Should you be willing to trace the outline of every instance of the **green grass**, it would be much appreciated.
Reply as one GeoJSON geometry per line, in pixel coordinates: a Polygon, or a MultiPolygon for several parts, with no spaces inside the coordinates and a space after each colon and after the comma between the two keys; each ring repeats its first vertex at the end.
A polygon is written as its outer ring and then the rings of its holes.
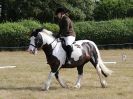
{"type": "Polygon", "coordinates": [[[131,50],[100,50],[102,57],[104,61],[115,61],[118,63],[116,64],[106,64],[110,69],[114,71],[112,75],[108,78],[106,79],[108,83],[108,87],[106,88],[101,88],[98,76],[95,69],[93,67],[90,63],[85,65],[84,70],[84,76],[81,83],[81,88],[79,89],[74,88],[75,81],[77,76],[77,72],[76,68],[74,69],[62,69],[60,74],[61,76],[66,82],[69,87],[68,89],[65,89],[61,87],[55,79],[55,78],[52,79],[52,83],[50,89],[50,91],[41,91],[41,88],[44,82],[47,78],[50,68],[46,61],[44,53],[41,50],[36,56],[32,55],[27,52],[20,51],[16,52],[0,52],[0,65],[14,65],[18,66],[16,68],[4,69],[0,69],[0,99],[132,99],[133,95],[133,50],[129,49],[131,50]],[[122,62],[121,57],[123,52],[127,55],[127,60],[126,62],[122,62]]]}

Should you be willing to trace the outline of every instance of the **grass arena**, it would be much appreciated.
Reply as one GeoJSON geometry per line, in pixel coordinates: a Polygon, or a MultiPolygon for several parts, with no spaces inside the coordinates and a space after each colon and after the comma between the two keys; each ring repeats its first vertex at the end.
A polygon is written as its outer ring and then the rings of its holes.
{"type": "Polygon", "coordinates": [[[81,82],[81,88],[79,89],[74,88],[75,81],[77,76],[77,72],[76,68],[70,69],[62,69],[60,72],[61,76],[66,83],[67,83],[68,87],[67,89],[61,87],[55,79],[51,79],[53,80],[51,84],[50,91],[42,91],[41,88],[47,78],[47,76],[50,70],[50,68],[45,58],[45,54],[41,51],[36,55],[32,55],[25,51],[14,51],[16,52],[2,51],[0,53],[0,67],[7,66],[14,66],[14,68],[0,68],[0,99],[54,99],[67,99],[132,99],[133,95],[133,50],[131,49],[121,49],[117,50],[100,50],[101,56],[104,62],[116,62],[116,64],[112,63],[106,63],[106,66],[110,68],[113,72],[112,75],[107,78],[108,85],[107,88],[101,88],[101,85],[100,85],[98,76],[95,69],[94,68],[90,63],[87,63],[84,68],[84,76],[81,82]],[[123,60],[123,55],[126,56],[123,60]]]}

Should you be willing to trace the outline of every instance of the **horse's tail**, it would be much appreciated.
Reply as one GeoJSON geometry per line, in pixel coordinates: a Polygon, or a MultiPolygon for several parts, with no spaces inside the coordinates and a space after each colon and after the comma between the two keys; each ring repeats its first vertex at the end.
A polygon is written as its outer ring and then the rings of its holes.
{"type": "Polygon", "coordinates": [[[105,66],[101,58],[101,56],[99,50],[97,46],[94,42],[91,42],[94,46],[96,50],[98,57],[97,61],[98,59],[98,63],[102,71],[102,74],[106,77],[110,75],[111,75],[112,71],[113,70],[111,70],[105,66]]]}

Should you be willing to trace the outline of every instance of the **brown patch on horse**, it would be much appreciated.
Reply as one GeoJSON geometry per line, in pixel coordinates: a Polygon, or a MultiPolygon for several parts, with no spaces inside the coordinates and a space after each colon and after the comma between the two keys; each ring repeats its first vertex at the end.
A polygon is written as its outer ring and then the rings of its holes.
{"type": "Polygon", "coordinates": [[[74,44],[74,46],[78,47],[76,48],[81,48],[81,46],[77,44],[74,44]]]}
{"type": "Polygon", "coordinates": [[[51,45],[45,44],[42,48],[46,55],[47,61],[50,66],[57,67],[60,65],[60,61],[57,59],[58,58],[52,55],[53,50],[51,45]]]}

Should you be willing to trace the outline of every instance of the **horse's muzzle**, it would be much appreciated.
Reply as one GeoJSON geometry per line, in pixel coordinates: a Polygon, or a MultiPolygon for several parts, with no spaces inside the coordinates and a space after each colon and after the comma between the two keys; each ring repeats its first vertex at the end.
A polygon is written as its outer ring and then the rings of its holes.
{"type": "Polygon", "coordinates": [[[37,54],[38,50],[37,52],[37,48],[36,48],[32,50],[30,49],[26,50],[31,54],[35,54],[33,55],[37,54]]]}

